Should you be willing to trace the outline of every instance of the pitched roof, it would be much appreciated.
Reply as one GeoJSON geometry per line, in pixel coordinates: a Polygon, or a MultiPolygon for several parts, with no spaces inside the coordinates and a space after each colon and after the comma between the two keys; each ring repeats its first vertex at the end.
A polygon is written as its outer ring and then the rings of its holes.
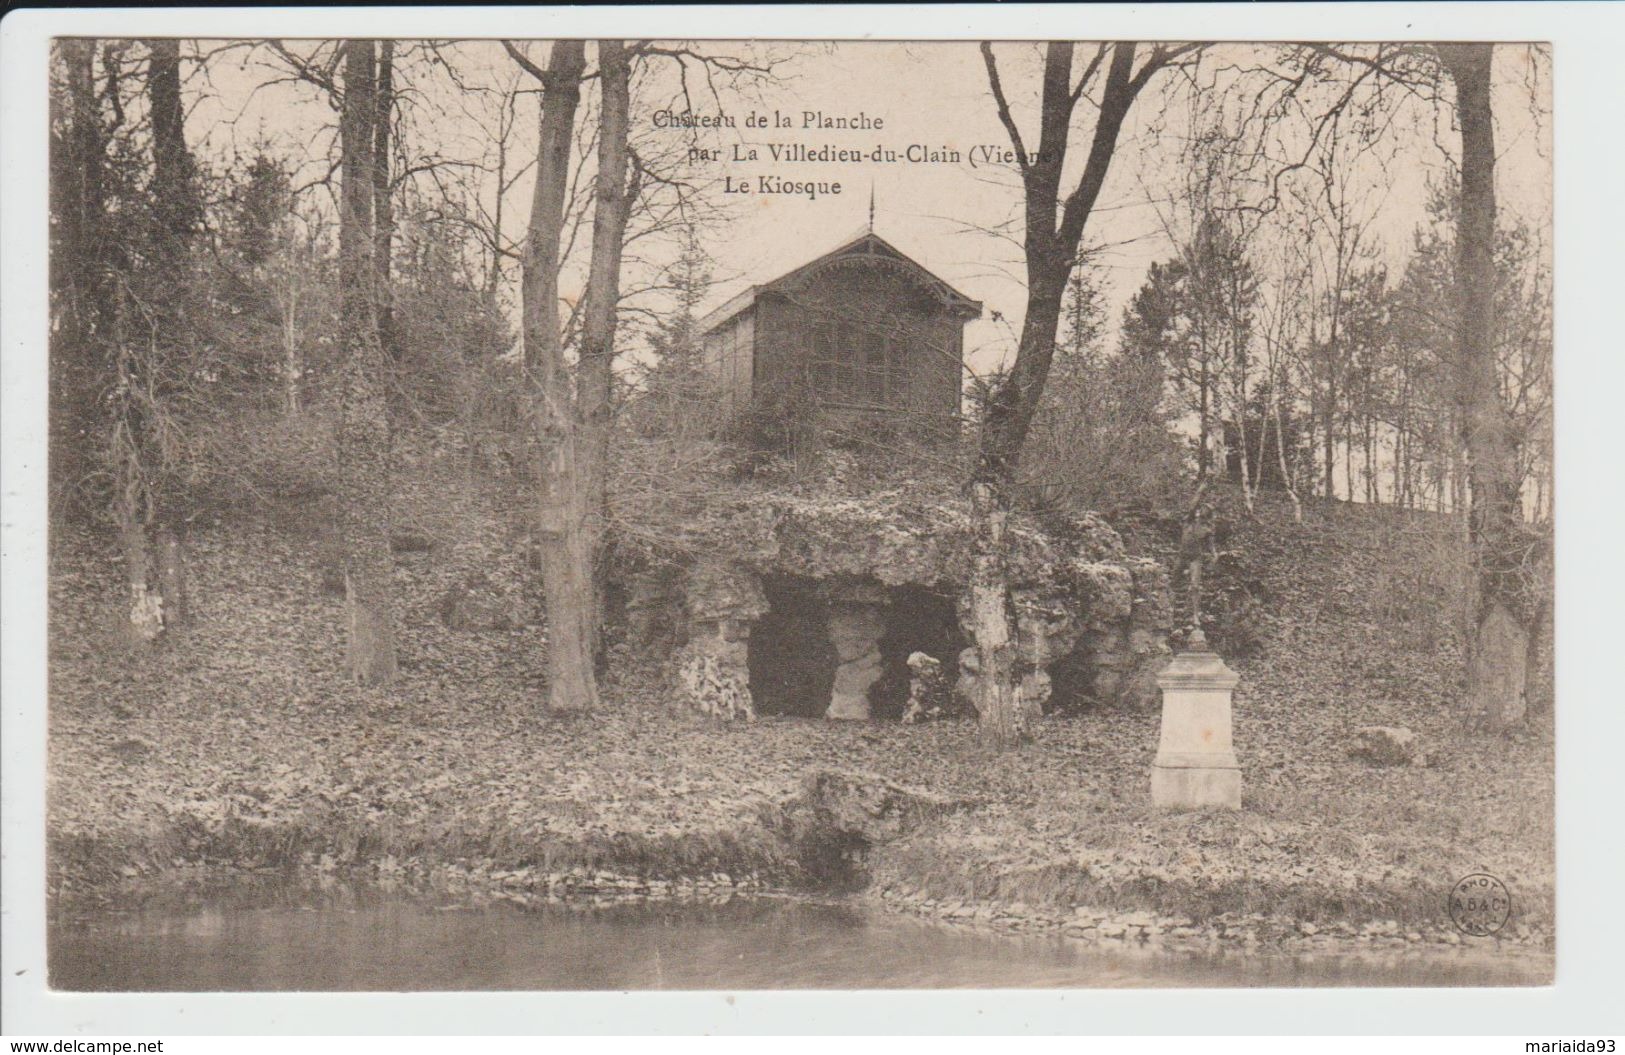
{"type": "Polygon", "coordinates": [[[697,328],[702,335],[729,321],[752,306],[760,295],[794,285],[805,275],[831,260],[856,256],[868,256],[889,259],[900,265],[925,286],[951,311],[966,318],[980,317],[982,304],[960,292],[879,236],[867,230],[832,250],[770,281],[750,286],[699,320],[697,328]]]}

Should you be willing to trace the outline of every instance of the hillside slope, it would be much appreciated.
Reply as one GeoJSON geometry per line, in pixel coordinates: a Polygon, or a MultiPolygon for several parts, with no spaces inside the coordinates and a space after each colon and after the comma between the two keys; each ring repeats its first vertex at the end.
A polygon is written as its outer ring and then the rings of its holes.
{"type": "MultiPolygon", "coordinates": [[[[236,868],[300,864],[483,877],[545,889],[563,873],[598,870],[670,878],[720,873],[793,883],[807,878],[773,833],[773,810],[815,768],[856,768],[981,804],[871,852],[871,888],[894,903],[960,910],[968,899],[1060,916],[1080,905],[1177,915],[1222,930],[1241,915],[1351,927],[1382,920],[1449,938],[1444,896],[1456,879],[1478,870],[1501,876],[1520,903],[1515,935],[1549,942],[1553,883],[1552,741],[1546,728],[1492,740],[1465,732],[1450,706],[1460,675],[1428,533],[1379,509],[1313,508],[1302,526],[1268,503],[1256,521],[1234,518],[1215,583],[1225,598],[1216,639],[1240,672],[1235,737],[1245,780],[1241,814],[1159,814],[1149,808],[1148,779],[1159,719],[1155,711],[1098,710],[1042,723],[1034,745],[989,755],[968,722],[915,726],[775,720],[718,727],[670,706],[659,671],[621,652],[600,713],[563,722],[540,711],[541,630],[532,624],[476,634],[449,629],[437,614],[445,589],[472,570],[513,564],[497,515],[473,493],[452,504],[429,474],[416,502],[460,509],[456,521],[419,518],[437,542],[432,551],[401,556],[397,581],[403,608],[403,676],[387,690],[360,690],[343,673],[342,602],[322,593],[312,537],[278,528],[213,528],[196,539],[197,627],[134,655],[116,644],[118,587],[104,547],[82,533],[53,539],[49,823],[53,891],[71,896],[191,864],[236,868]],[[1352,728],[1403,723],[1422,735],[1430,766],[1376,770],[1348,757],[1352,728]]],[[[1124,524],[1131,543],[1166,549],[1166,524],[1124,524]]]]}
{"type": "MultiPolygon", "coordinates": [[[[891,849],[881,885],[894,884],[906,901],[962,909],[959,898],[1039,905],[1130,905],[1250,929],[1254,915],[1350,928],[1360,920],[1393,920],[1405,928],[1441,924],[1449,884],[1472,871],[1498,875],[1516,892],[1518,934],[1549,941],[1554,869],[1553,742],[1549,709],[1513,735],[1488,737],[1462,718],[1463,666],[1455,631],[1458,557],[1447,517],[1313,500],[1297,523],[1284,496],[1261,495],[1254,515],[1246,513],[1236,492],[1217,493],[1220,556],[1207,582],[1208,633],[1243,679],[1235,695],[1235,741],[1245,780],[1242,814],[1160,814],[1148,808],[1148,770],[1155,751],[1156,715],[1096,712],[1046,728],[1031,777],[1040,786],[1024,805],[964,816],[891,849]],[[1419,734],[1427,761],[1415,767],[1376,768],[1350,757],[1355,729],[1368,725],[1404,725],[1419,734]]],[[[1176,519],[1118,518],[1130,550],[1173,562],[1179,527],[1176,519]]]]}

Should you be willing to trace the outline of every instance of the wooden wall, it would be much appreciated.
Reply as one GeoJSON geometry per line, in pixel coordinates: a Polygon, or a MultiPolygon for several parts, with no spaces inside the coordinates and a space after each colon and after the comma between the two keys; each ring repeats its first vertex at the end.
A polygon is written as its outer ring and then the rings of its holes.
{"type": "Polygon", "coordinates": [[[762,290],[751,306],[706,335],[705,366],[725,391],[727,412],[737,412],[758,396],[777,391],[850,417],[887,411],[902,419],[917,417],[937,423],[957,417],[961,409],[963,321],[901,270],[855,256],[802,281],[762,290]],[[878,387],[859,384],[833,385],[820,362],[839,361],[855,371],[866,362],[863,349],[847,345],[869,341],[868,333],[882,336],[886,342],[894,369],[890,380],[907,379],[898,392],[887,392],[884,407],[878,387]]]}
{"type": "MultiPolygon", "coordinates": [[[[826,272],[802,287],[782,294],[766,293],[758,301],[757,377],[759,385],[808,385],[821,403],[849,404],[843,393],[832,391],[813,375],[821,356],[817,334],[820,327],[846,333],[858,328],[881,334],[905,350],[901,368],[907,379],[906,391],[889,408],[899,413],[940,417],[957,415],[960,405],[963,320],[952,315],[914,283],[891,271],[850,266],[826,272]]],[[[833,353],[855,363],[862,357],[859,349],[841,345],[833,353]]]]}
{"type": "Polygon", "coordinates": [[[754,392],[753,376],[755,360],[756,309],[747,309],[706,336],[702,360],[705,369],[718,383],[724,395],[726,412],[732,413],[742,409],[750,402],[754,392]]]}

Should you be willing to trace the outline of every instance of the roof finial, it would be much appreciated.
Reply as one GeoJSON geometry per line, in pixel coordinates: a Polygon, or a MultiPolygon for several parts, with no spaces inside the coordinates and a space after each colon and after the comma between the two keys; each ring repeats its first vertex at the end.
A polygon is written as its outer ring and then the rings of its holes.
{"type": "Polygon", "coordinates": [[[868,232],[872,234],[874,230],[875,216],[875,187],[873,179],[871,181],[871,191],[869,203],[868,224],[868,232]]]}

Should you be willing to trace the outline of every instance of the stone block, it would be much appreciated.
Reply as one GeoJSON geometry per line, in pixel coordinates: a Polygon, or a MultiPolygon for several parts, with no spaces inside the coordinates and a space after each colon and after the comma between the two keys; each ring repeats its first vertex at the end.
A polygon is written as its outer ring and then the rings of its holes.
{"type": "Polygon", "coordinates": [[[970,712],[957,697],[939,660],[925,653],[917,651],[908,656],[907,665],[911,673],[909,699],[901,719],[903,724],[914,724],[946,717],[967,716],[970,712]]]}
{"type": "Polygon", "coordinates": [[[1020,685],[1021,704],[1028,713],[1036,716],[1042,714],[1042,708],[1049,700],[1052,694],[1052,679],[1044,669],[1035,669],[1023,675],[1020,685]]]}
{"type": "Polygon", "coordinates": [[[746,672],[719,662],[715,655],[697,651],[689,654],[679,666],[678,674],[690,705],[703,714],[725,720],[754,720],[755,714],[746,672]]]}
{"type": "Polygon", "coordinates": [[[1132,575],[1129,569],[1120,564],[1080,562],[1073,563],[1069,570],[1081,609],[1087,612],[1091,621],[1114,623],[1128,618],[1131,613],[1135,593],[1132,575]]]}
{"type": "Polygon", "coordinates": [[[1208,650],[1198,630],[1188,651],[1180,653],[1156,679],[1163,696],[1161,732],[1152,774],[1152,800],[1155,807],[1172,809],[1239,808],[1241,797],[1240,771],[1232,743],[1232,692],[1240,678],[1214,653],[1208,650]]]}
{"type": "Polygon", "coordinates": [[[1241,805],[1241,777],[1239,766],[1232,768],[1203,767],[1182,768],[1154,765],[1152,772],[1152,799],[1154,807],[1169,809],[1193,809],[1210,808],[1239,809],[1241,805]]]}

